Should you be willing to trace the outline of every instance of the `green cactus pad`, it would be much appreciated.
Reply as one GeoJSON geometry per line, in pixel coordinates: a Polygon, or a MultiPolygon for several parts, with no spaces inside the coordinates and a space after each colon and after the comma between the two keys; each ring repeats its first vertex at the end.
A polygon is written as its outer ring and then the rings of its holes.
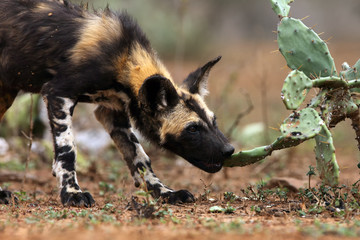
{"type": "Polygon", "coordinates": [[[304,72],[309,78],[313,79],[319,76],[324,77],[334,75],[336,74],[335,64],[327,46],[314,31],[303,24],[300,20],[287,17],[283,17],[278,27],[278,42],[280,51],[285,58],[290,69],[298,69],[304,72]]]}
{"type": "Polygon", "coordinates": [[[359,79],[360,77],[360,58],[355,64],[354,66],[345,70],[340,72],[340,76],[345,79],[349,81],[350,80],[359,79]]]}
{"type": "Polygon", "coordinates": [[[271,2],[272,8],[277,15],[281,17],[285,17],[288,16],[290,9],[290,8],[289,4],[294,1],[292,0],[271,0],[271,2]]]}
{"type": "Polygon", "coordinates": [[[312,138],[320,132],[321,128],[324,123],[320,116],[319,116],[318,112],[311,108],[305,108],[298,112],[294,112],[286,119],[284,121],[280,128],[282,135],[286,138],[297,140],[295,139],[302,140],[306,140],[312,138]]]}
{"type": "Polygon", "coordinates": [[[339,172],[339,167],[337,163],[335,153],[335,149],[330,131],[328,129],[325,125],[322,125],[322,128],[319,134],[315,137],[316,143],[315,151],[317,163],[317,167],[320,177],[324,183],[331,186],[335,186],[338,184],[339,172]]]}
{"type": "Polygon", "coordinates": [[[301,104],[304,101],[307,94],[312,86],[312,81],[301,71],[297,70],[293,70],[287,77],[284,82],[283,87],[281,93],[281,97],[287,109],[292,110],[296,110],[301,104]]]}

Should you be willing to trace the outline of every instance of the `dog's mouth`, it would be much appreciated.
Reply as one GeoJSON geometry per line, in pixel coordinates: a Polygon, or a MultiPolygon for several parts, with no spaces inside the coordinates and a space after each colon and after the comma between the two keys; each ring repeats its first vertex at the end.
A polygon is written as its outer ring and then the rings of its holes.
{"type": "Polygon", "coordinates": [[[201,152],[200,156],[195,156],[200,154],[196,153],[192,153],[190,149],[190,151],[186,151],[183,149],[178,149],[171,144],[164,144],[163,147],[182,157],[182,158],[186,160],[193,165],[206,172],[211,173],[215,173],[221,170],[222,167],[224,162],[225,158],[219,154],[205,154],[210,157],[208,157],[204,156],[204,152],[201,152]]]}
{"type": "Polygon", "coordinates": [[[221,169],[223,165],[223,161],[211,162],[207,162],[194,159],[190,159],[192,160],[187,160],[195,166],[206,172],[211,173],[215,173],[221,170],[221,169]]]}

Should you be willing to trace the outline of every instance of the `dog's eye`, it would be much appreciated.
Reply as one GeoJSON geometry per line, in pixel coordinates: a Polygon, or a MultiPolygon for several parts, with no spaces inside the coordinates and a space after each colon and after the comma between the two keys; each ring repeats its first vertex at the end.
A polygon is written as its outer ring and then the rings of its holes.
{"type": "Polygon", "coordinates": [[[191,125],[185,129],[187,130],[187,131],[191,133],[196,133],[200,130],[199,129],[197,125],[191,125]]]}

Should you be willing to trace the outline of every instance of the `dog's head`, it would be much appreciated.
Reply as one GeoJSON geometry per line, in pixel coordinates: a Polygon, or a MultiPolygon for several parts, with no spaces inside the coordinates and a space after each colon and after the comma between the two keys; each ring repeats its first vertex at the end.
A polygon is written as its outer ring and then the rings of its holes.
{"type": "Polygon", "coordinates": [[[145,111],[154,118],[158,119],[160,124],[158,131],[153,130],[153,133],[158,135],[159,145],[179,155],[194,165],[207,172],[213,173],[219,171],[222,167],[224,160],[232,155],[234,149],[217,126],[215,114],[207,107],[204,101],[204,97],[207,93],[207,81],[210,70],[220,59],[220,56],[199,68],[188,76],[180,87],[175,86],[172,81],[160,75],[154,75],[145,80],[139,91],[139,98],[145,111]]]}

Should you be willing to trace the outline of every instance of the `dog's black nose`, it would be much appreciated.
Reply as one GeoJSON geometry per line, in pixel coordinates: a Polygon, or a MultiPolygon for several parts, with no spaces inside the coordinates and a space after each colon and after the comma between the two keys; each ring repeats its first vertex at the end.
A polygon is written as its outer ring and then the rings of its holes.
{"type": "Polygon", "coordinates": [[[232,145],[228,144],[226,145],[225,145],[222,151],[223,155],[223,156],[228,157],[229,157],[233,154],[235,149],[234,148],[232,145]]]}

